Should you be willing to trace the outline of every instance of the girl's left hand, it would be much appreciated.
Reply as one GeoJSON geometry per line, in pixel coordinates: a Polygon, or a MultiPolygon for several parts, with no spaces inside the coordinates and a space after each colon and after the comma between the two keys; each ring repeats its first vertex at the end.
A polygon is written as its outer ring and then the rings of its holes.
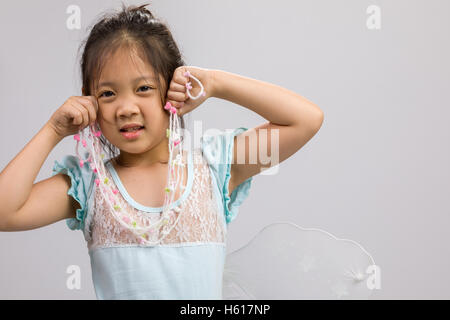
{"type": "MultiPolygon", "coordinates": [[[[180,66],[175,70],[168,89],[165,103],[170,102],[172,106],[176,108],[178,116],[182,116],[193,110],[203,103],[207,99],[212,96],[212,71],[207,69],[190,66],[180,66]],[[202,84],[204,88],[205,94],[194,100],[188,96],[186,84],[189,82],[192,87],[189,91],[190,91],[191,96],[197,96],[201,89],[198,83],[193,78],[187,77],[184,75],[186,71],[197,78],[202,84]]],[[[170,112],[170,109],[165,111],[170,112]]]]}

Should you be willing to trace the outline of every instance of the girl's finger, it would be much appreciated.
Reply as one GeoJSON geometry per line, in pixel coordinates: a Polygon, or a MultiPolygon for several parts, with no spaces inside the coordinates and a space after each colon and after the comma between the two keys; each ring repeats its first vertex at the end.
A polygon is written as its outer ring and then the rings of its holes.
{"type": "Polygon", "coordinates": [[[186,68],[180,68],[178,72],[174,75],[174,77],[179,84],[185,85],[189,80],[189,78],[185,76],[184,77],[184,73],[188,70],[182,70],[186,68]]]}
{"type": "Polygon", "coordinates": [[[95,115],[96,114],[98,113],[98,101],[96,97],[94,96],[83,96],[83,97],[87,102],[90,105],[94,108],[95,115]]]}
{"type": "Polygon", "coordinates": [[[169,100],[173,100],[179,102],[184,102],[186,99],[187,94],[183,92],[168,91],[167,93],[167,97],[169,100]]]}
{"type": "Polygon", "coordinates": [[[78,126],[82,124],[83,120],[82,112],[76,107],[72,105],[71,104],[72,108],[69,113],[70,117],[74,119],[72,120],[71,124],[77,126],[78,126]]]}
{"type": "Polygon", "coordinates": [[[74,125],[78,125],[82,128],[84,128],[89,122],[89,114],[86,108],[81,104],[77,101],[76,102],[75,100],[71,102],[72,107],[73,107],[77,110],[79,114],[75,117],[74,118],[74,125]],[[81,122],[80,124],[79,117],[80,119],[79,113],[80,115],[81,113],[81,122]],[[76,118],[77,120],[76,122],[75,120],[76,118]]]}
{"type": "Polygon", "coordinates": [[[178,92],[185,92],[186,90],[186,89],[185,85],[183,85],[174,81],[172,81],[170,85],[170,90],[178,92]]]}
{"type": "MultiPolygon", "coordinates": [[[[166,101],[170,102],[171,105],[176,108],[180,108],[184,106],[184,102],[181,102],[172,100],[168,100],[166,101]]],[[[169,110],[166,111],[170,112],[169,110]]]]}
{"type": "Polygon", "coordinates": [[[96,108],[96,102],[95,100],[94,102],[92,97],[87,97],[87,99],[82,99],[84,100],[80,101],[80,105],[81,103],[85,109],[87,109],[89,116],[89,120],[88,124],[89,124],[93,123],[96,119],[96,113],[97,115],[96,108]]]}
{"type": "Polygon", "coordinates": [[[99,112],[98,111],[98,101],[96,97],[94,96],[88,96],[90,99],[92,103],[92,105],[94,108],[95,113],[99,112]]]}

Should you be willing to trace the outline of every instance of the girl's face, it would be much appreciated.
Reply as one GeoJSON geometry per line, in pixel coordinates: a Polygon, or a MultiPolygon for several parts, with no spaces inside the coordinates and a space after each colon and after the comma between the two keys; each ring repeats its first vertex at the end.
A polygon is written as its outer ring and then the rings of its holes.
{"type": "MultiPolygon", "coordinates": [[[[163,150],[163,144],[167,144],[166,130],[169,126],[169,115],[162,107],[158,86],[153,68],[136,56],[131,57],[128,51],[119,49],[113,56],[109,58],[102,70],[100,77],[98,89],[95,95],[98,101],[98,121],[103,135],[124,154],[143,154],[157,146],[163,150]],[[120,128],[130,123],[136,123],[144,126],[137,138],[130,140],[122,135],[120,128]]],[[[161,84],[164,82],[161,76],[161,84]]]]}

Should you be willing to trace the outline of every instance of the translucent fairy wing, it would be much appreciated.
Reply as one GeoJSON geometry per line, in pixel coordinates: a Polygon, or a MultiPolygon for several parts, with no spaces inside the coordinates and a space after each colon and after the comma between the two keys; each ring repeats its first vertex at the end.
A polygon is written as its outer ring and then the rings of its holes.
{"type": "Polygon", "coordinates": [[[325,231],[318,229],[306,229],[289,222],[277,222],[264,227],[249,243],[237,250],[227,255],[223,279],[223,299],[362,299],[368,299],[373,291],[368,283],[371,275],[368,271],[370,266],[375,266],[373,259],[360,245],[351,240],[337,238],[325,231]]]}

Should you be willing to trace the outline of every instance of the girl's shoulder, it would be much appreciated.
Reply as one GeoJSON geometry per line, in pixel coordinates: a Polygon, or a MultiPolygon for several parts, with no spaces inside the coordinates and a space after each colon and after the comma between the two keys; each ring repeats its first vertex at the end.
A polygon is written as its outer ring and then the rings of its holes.
{"type": "MultiPolygon", "coordinates": [[[[77,156],[73,155],[64,155],[59,161],[55,159],[51,176],[58,174],[64,174],[70,177],[71,185],[67,193],[69,195],[75,199],[80,205],[80,209],[77,209],[76,218],[66,220],[68,227],[73,230],[79,229],[83,229],[84,219],[87,209],[87,205],[91,196],[94,184],[95,176],[94,172],[90,169],[88,165],[80,162],[77,156]]],[[[86,152],[85,157],[86,158],[88,154],[86,152]]]]}
{"type": "Polygon", "coordinates": [[[237,216],[239,207],[248,196],[250,190],[253,177],[249,178],[236,187],[230,195],[228,187],[231,174],[231,166],[233,158],[234,146],[234,137],[239,134],[248,130],[248,128],[242,127],[233,129],[228,129],[223,131],[219,130],[215,130],[212,134],[205,134],[200,138],[201,151],[203,156],[210,168],[219,191],[222,197],[223,207],[227,223],[231,222],[237,216]]]}
{"type": "Polygon", "coordinates": [[[221,165],[230,164],[232,159],[234,143],[234,137],[239,134],[248,130],[248,128],[242,127],[238,127],[240,128],[221,130],[212,130],[211,129],[212,133],[202,135],[200,142],[202,152],[209,164],[213,166],[221,165]]]}

